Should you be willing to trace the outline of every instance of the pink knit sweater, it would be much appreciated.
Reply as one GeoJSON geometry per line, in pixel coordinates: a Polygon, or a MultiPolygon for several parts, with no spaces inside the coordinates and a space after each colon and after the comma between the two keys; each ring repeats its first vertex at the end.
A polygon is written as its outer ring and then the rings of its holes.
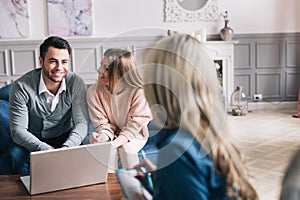
{"type": "Polygon", "coordinates": [[[128,138],[129,141],[133,139],[147,139],[149,135],[148,132],[147,125],[152,118],[150,109],[146,100],[143,89],[129,86],[125,87],[116,94],[112,95],[109,91],[107,87],[99,84],[95,83],[88,89],[87,94],[87,100],[89,112],[89,116],[92,123],[95,129],[95,132],[107,134],[110,139],[112,140],[119,135],[123,135],[128,138]]]}

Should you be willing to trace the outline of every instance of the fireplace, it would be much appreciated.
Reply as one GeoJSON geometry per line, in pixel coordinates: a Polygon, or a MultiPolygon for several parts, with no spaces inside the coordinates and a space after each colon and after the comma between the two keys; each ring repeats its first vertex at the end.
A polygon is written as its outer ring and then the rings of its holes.
{"type": "Polygon", "coordinates": [[[223,81],[222,83],[223,79],[223,61],[221,60],[214,60],[214,61],[216,68],[217,75],[220,83],[220,86],[223,87],[223,81]]]}
{"type": "Polygon", "coordinates": [[[220,69],[218,69],[220,83],[223,89],[223,93],[225,98],[225,102],[227,109],[230,104],[230,96],[234,89],[234,44],[238,44],[238,41],[208,41],[203,43],[205,49],[208,54],[212,60],[220,66],[220,69]]]}

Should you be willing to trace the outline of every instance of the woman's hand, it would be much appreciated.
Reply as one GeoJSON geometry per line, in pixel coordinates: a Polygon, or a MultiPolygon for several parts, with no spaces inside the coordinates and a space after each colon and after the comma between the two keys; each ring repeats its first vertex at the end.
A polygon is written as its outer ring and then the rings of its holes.
{"type": "MultiPolygon", "coordinates": [[[[135,176],[142,184],[148,191],[149,193],[153,195],[154,189],[154,180],[153,175],[154,177],[154,172],[157,168],[157,166],[153,164],[150,160],[146,159],[142,161],[137,165],[133,167],[137,170],[137,175],[135,176]]],[[[136,194],[136,197],[141,200],[142,199],[146,198],[145,197],[143,194],[136,194]]]]}
{"type": "Polygon", "coordinates": [[[126,138],[124,135],[120,135],[115,139],[113,140],[111,144],[116,148],[117,148],[123,145],[128,142],[127,136],[126,138]]]}
{"type": "Polygon", "coordinates": [[[133,167],[139,171],[140,171],[140,169],[144,167],[145,168],[150,172],[152,172],[156,171],[157,167],[157,166],[152,163],[149,159],[146,159],[142,161],[138,164],[133,167]]]}
{"type": "Polygon", "coordinates": [[[105,134],[103,133],[92,132],[90,135],[90,142],[91,144],[105,142],[109,141],[110,138],[105,134]]]}

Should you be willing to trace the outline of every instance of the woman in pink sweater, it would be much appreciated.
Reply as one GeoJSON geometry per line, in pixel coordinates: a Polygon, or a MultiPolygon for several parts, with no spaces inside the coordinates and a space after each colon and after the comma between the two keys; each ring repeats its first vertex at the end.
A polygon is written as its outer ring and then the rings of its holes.
{"type": "Polygon", "coordinates": [[[98,69],[98,82],[92,85],[87,92],[87,100],[89,111],[89,116],[95,130],[89,135],[90,143],[95,143],[112,141],[112,145],[118,149],[114,153],[114,159],[111,167],[116,167],[117,165],[118,156],[120,157],[123,167],[130,168],[137,164],[139,162],[137,153],[145,144],[149,136],[148,132],[147,125],[151,119],[151,111],[146,100],[143,88],[143,82],[138,72],[136,61],[134,55],[130,51],[119,49],[108,49],[104,54],[101,65],[98,69]]]}

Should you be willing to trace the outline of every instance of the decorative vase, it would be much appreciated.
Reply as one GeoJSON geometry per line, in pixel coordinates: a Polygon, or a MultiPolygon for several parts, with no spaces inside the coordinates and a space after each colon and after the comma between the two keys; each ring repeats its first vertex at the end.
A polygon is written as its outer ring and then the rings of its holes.
{"type": "Polygon", "coordinates": [[[222,40],[227,41],[228,41],[232,40],[234,33],[233,29],[229,27],[228,26],[229,20],[225,20],[225,24],[224,29],[223,27],[220,31],[220,35],[222,39],[222,40]]]}

